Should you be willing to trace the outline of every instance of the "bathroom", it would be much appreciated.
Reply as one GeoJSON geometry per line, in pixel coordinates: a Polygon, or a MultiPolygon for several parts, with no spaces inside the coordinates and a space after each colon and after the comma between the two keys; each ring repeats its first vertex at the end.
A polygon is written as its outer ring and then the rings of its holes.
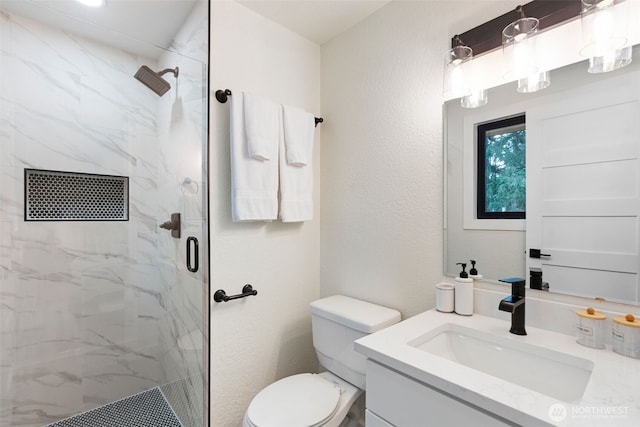
{"type": "MultiPolygon", "coordinates": [[[[318,363],[312,344],[309,302],[325,296],[343,294],[397,309],[405,319],[435,307],[434,284],[451,279],[443,274],[445,238],[442,230],[445,219],[442,81],[444,52],[450,47],[451,37],[516,8],[518,1],[397,1],[368,2],[380,7],[355,25],[325,40],[312,41],[256,12],[261,1],[211,1],[209,6],[208,181],[197,175],[202,169],[202,158],[189,165],[189,174],[175,172],[178,190],[197,191],[185,178],[200,182],[198,199],[208,190],[208,235],[197,235],[201,243],[201,280],[209,283],[210,295],[218,288],[235,295],[249,282],[259,295],[228,303],[210,303],[210,325],[208,365],[210,426],[238,427],[252,398],[267,385],[291,374],[316,371],[318,363]],[[224,88],[257,93],[280,102],[299,106],[325,119],[315,132],[314,159],[314,220],[301,223],[232,223],[230,210],[229,107],[214,100],[213,91],[224,88]],[[209,240],[210,272],[208,278],[203,257],[209,240]]],[[[303,15],[305,2],[286,2],[286,7],[303,15]]],[[[163,223],[174,210],[162,207],[156,223],[163,223]]],[[[175,99],[175,78],[164,75],[173,88],[162,98],[175,99]]],[[[12,384],[2,376],[1,392],[5,397],[12,384]]],[[[146,89],[132,78],[126,91],[146,89]]],[[[166,245],[169,237],[160,229],[154,238],[166,245]]],[[[549,300],[567,300],[564,296],[549,294],[549,300]]],[[[2,253],[9,249],[3,230],[2,253]]],[[[5,181],[3,176],[2,203],[5,207],[5,181]]],[[[3,133],[2,159],[6,159],[3,133]]]]}

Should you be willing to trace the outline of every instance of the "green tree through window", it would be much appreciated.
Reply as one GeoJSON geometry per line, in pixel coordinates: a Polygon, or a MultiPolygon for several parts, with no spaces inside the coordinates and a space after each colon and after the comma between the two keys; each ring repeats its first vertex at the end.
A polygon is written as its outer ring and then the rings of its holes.
{"type": "Polygon", "coordinates": [[[521,219],[525,218],[526,208],[526,142],[525,115],[514,117],[486,123],[478,126],[478,203],[477,212],[478,218],[506,218],[521,219]]]}

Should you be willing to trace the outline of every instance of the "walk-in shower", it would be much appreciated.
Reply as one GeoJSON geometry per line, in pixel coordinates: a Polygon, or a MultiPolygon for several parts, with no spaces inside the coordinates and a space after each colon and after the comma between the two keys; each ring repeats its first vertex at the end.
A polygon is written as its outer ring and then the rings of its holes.
{"type": "Polygon", "coordinates": [[[63,2],[33,2],[2,0],[0,8],[0,427],[97,427],[106,426],[169,427],[203,427],[208,425],[208,319],[207,124],[208,1],[204,0],[166,0],[159,9],[156,2],[106,2],[126,15],[112,21],[88,22],[105,9],[74,18],[63,2]],[[113,26],[138,20],[140,27],[172,28],[163,42],[113,26]],[[175,237],[160,227],[175,213],[180,213],[180,235],[175,237]],[[180,91],[190,96],[179,97],[172,75],[179,79],[180,91]],[[176,96],[158,96],[173,86],[176,96]]]}
{"type": "Polygon", "coordinates": [[[154,71],[146,65],[142,65],[135,74],[134,77],[141,82],[158,95],[161,96],[165,94],[171,87],[170,85],[162,76],[167,73],[172,73],[177,80],[179,73],[179,67],[175,67],[174,69],[168,68],[158,72],[154,71]]]}

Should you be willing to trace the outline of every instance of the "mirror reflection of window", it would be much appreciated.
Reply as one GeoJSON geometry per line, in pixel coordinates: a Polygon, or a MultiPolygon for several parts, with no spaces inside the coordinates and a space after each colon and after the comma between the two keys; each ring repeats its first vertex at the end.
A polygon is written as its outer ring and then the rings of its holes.
{"type": "Polygon", "coordinates": [[[526,137],[525,114],[492,121],[477,126],[477,159],[478,163],[477,196],[477,219],[524,219],[526,215],[526,137]]]}

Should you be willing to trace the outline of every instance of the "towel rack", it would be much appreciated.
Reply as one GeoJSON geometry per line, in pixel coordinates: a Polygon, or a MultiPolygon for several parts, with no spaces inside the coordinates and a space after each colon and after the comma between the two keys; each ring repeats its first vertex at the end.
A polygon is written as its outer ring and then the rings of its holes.
{"type": "MultiPolygon", "coordinates": [[[[226,103],[228,99],[228,96],[231,96],[232,94],[231,90],[227,89],[223,90],[220,89],[215,91],[215,96],[218,102],[222,103],[226,103]]],[[[319,123],[323,123],[323,118],[314,117],[315,121],[315,124],[316,128],[319,123]]]]}

